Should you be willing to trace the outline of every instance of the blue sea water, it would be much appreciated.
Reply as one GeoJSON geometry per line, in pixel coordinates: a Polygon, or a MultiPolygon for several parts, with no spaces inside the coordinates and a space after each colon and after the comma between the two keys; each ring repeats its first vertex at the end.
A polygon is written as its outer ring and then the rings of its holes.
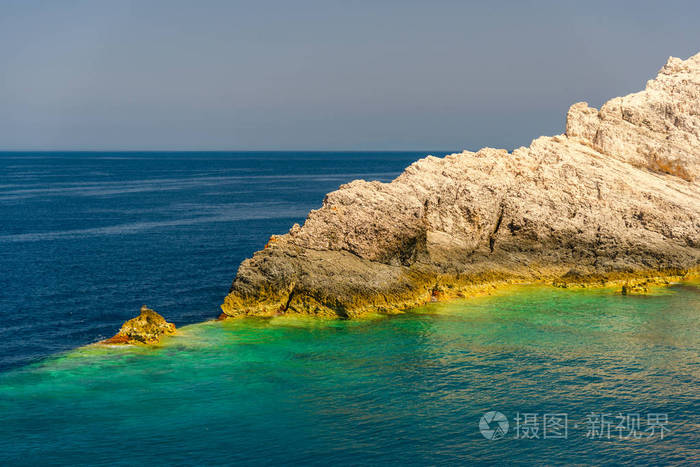
{"type": "Polygon", "coordinates": [[[213,322],[239,262],[320,205],[323,194],[354,178],[389,180],[424,153],[154,153],[0,154],[0,420],[0,465],[222,465],[381,465],[542,464],[691,464],[700,462],[698,427],[700,412],[700,289],[697,284],[680,284],[647,296],[622,296],[606,289],[570,291],[546,287],[524,286],[465,301],[432,304],[402,315],[351,320],[320,320],[284,317],[213,322]],[[181,331],[158,347],[79,347],[113,334],[144,302],[175,322],[181,331]],[[480,418],[490,411],[500,411],[510,423],[502,439],[488,439],[480,432],[480,418]],[[546,418],[561,423],[550,427],[545,440],[546,418]]]}
{"type": "Polygon", "coordinates": [[[145,303],[180,326],[217,316],[240,262],[265,245],[270,235],[284,233],[296,222],[302,222],[309,210],[319,208],[325,194],[354,179],[361,178],[388,181],[400,173],[404,167],[427,153],[423,152],[367,153],[279,152],[209,153],[0,153],[0,370],[25,364],[55,353],[109,337],[145,303]]]}

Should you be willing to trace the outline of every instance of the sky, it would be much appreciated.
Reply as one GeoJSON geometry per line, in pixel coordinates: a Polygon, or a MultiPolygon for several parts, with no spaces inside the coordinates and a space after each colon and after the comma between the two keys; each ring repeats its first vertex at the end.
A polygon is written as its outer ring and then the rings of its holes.
{"type": "Polygon", "coordinates": [[[586,101],[597,108],[609,98],[641,90],[671,55],[685,58],[700,51],[700,1],[413,1],[409,0],[181,1],[70,1],[0,0],[0,150],[474,150],[486,146],[514,149],[540,136],[564,132],[566,111],[573,102],[586,101]]]}

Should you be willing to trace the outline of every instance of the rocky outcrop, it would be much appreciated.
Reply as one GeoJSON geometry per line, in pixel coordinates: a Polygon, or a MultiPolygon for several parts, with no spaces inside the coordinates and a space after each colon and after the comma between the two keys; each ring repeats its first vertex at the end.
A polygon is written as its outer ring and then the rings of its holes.
{"type": "Polygon", "coordinates": [[[609,101],[598,111],[581,102],[568,109],[566,134],[540,138],[512,152],[489,148],[440,157],[429,156],[414,163],[390,183],[356,180],[327,195],[321,208],[310,213],[303,226],[294,225],[288,234],[271,237],[267,247],[242,263],[222,308],[226,316],[263,315],[294,313],[349,317],[369,312],[392,312],[441,298],[461,296],[503,283],[544,281],[558,285],[629,283],[630,279],[681,278],[698,269],[700,257],[700,54],[683,61],[672,57],[643,91],[609,101]]]}
{"type": "Polygon", "coordinates": [[[700,174],[700,90],[698,68],[700,54],[685,61],[671,57],[655,79],[648,82],[645,90],[628,96],[611,99],[599,111],[589,107],[584,103],[575,104],[568,110],[566,132],[568,137],[580,139],[600,153],[622,160],[638,167],[677,176],[688,181],[696,180],[700,174]]]}
{"type": "Polygon", "coordinates": [[[164,335],[171,335],[175,333],[176,329],[174,324],[168,322],[159,314],[145,305],[143,305],[140,311],[140,315],[125,322],[116,335],[109,339],[102,341],[103,344],[157,344],[164,335]]]}

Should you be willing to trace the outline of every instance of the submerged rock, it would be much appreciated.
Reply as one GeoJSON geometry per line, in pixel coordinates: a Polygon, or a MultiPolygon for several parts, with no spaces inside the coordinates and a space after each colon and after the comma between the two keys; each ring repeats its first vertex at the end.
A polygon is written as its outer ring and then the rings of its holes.
{"type": "Polygon", "coordinates": [[[668,286],[670,283],[667,279],[659,278],[649,278],[645,279],[628,281],[623,284],[620,291],[622,295],[644,295],[655,292],[653,290],[668,286]]]}
{"type": "Polygon", "coordinates": [[[264,249],[242,263],[222,308],[226,316],[267,315],[294,313],[349,317],[369,312],[393,312],[434,300],[469,294],[497,283],[545,281],[563,286],[624,284],[633,278],[684,276],[699,269],[700,249],[700,53],[684,61],[672,57],[642,92],[610,100],[598,111],[581,102],[568,109],[566,134],[540,138],[512,152],[491,148],[418,160],[390,183],[356,180],[327,195],[321,208],[310,213],[303,226],[296,225],[285,235],[273,236],[264,249]]]}
{"type": "Polygon", "coordinates": [[[175,333],[176,329],[174,324],[168,322],[159,314],[145,305],[143,305],[140,311],[140,315],[125,322],[116,335],[109,339],[102,341],[105,344],[155,344],[159,343],[161,337],[165,335],[171,335],[175,333]]]}
{"type": "Polygon", "coordinates": [[[648,293],[649,291],[647,284],[643,282],[644,283],[638,283],[624,284],[621,289],[621,295],[643,295],[648,293]]]}

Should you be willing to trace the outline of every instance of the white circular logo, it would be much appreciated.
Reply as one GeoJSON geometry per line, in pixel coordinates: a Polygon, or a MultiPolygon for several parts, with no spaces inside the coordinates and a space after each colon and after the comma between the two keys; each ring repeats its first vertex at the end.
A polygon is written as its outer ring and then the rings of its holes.
{"type": "Polygon", "coordinates": [[[507,434],[509,427],[509,423],[505,415],[496,411],[489,411],[482,416],[479,423],[479,428],[481,433],[486,439],[493,440],[497,440],[502,438],[507,434]]]}

